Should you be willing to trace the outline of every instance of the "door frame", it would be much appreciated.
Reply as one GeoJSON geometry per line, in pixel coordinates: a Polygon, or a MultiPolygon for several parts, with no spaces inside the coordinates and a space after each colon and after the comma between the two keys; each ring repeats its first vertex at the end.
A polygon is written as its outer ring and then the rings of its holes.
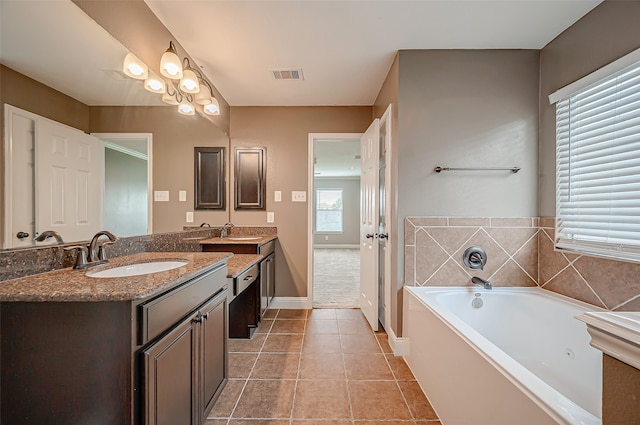
{"type": "Polygon", "coordinates": [[[313,224],[315,211],[314,206],[315,193],[314,178],[314,143],[318,140],[360,140],[362,133],[308,133],[308,178],[307,191],[308,195],[307,204],[308,208],[307,233],[308,244],[307,263],[307,309],[313,308],[313,289],[314,267],[314,228],[313,224]]]}
{"type": "MultiPolygon", "coordinates": [[[[151,234],[153,227],[153,163],[152,158],[153,137],[153,133],[91,133],[91,135],[100,139],[105,147],[113,148],[114,144],[109,144],[109,141],[126,140],[136,139],[137,140],[145,140],[147,145],[147,234],[151,234]]],[[[124,149],[116,149],[124,152],[124,149]]],[[[132,152],[125,152],[128,154],[132,154],[132,152]]]]}
{"type": "MultiPolygon", "coordinates": [[[[395,232],[394,228],[396,211],[396,205],[391,201],[393,200],[391,182],[392,184],[392,147],[393,105],[390,104],[380,118],[380,123],[379,128],[385,128],[384,142],[385,144],[385,200],[386,222],[386,233],[390,236],[386,238],[386,249],[384,259],[385,264],[384,271],[384,291],[387,304],[384,315],[385,323],[384,327],[387,334],[392,334],[392,310],[394,310],[392,303],[392,257],[395,249],[391,235],[395,232]]],[[[381,138],[383,133],[380,133],[381,138]]]]}

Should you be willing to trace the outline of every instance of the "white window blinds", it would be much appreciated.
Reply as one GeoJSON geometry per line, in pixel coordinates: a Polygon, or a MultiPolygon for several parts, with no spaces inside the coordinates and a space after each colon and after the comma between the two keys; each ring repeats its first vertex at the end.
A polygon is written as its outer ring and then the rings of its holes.
{"type": "Polygon", "coordinates": [[[556,104],[557,181],[556,248],[636,261],[640,261],[640,61],[574,93],[556,104]]]}

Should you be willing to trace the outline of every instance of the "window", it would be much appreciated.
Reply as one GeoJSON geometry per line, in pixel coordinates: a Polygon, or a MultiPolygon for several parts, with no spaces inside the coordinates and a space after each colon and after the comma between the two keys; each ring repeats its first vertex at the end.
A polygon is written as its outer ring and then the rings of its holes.
{"type": "Polygon", "coordinates": [[[636,62],[559,100],[556,106],[556,210],[556,247],[584,253],[612,257],[640,262],[640,62],[636,62]]]}
{"type": "Polygon", "coordinates": [[[342,189],[318,189],[316,192],[316,232],[343,232],[343,193],[342,189]]]}

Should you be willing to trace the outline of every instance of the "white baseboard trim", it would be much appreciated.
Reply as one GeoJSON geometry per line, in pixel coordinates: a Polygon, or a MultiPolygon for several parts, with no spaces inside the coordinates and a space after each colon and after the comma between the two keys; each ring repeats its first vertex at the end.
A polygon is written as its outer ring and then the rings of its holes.
{"type": "Polygon", "coordinates": [[[388,338],[388,342],[395,356],[404,356],[409,340],[407,338],[397,337],[391,328],[387,332],[388,338]]]}
{"type": "Polygon", "coordinates": [[[361,245],[355,244],[314,244],[314,249],[359,249],[361,245]]]}
{"type": "Polygon", "coordinates": [[[270,308],[277,309],[308,309],[312,308],[310,300],[306,297],[274,297],[270,308]]]}

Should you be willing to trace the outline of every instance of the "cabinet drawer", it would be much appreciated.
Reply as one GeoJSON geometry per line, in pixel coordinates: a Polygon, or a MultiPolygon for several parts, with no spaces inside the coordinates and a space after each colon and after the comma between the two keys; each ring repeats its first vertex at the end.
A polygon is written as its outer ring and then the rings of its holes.
{"type": "Polygon", "coordinates": [[[251,267],[239,275],[234,279],[234,295],[238,295],[243,291],[257,279],[259,275],[259,264],[256,264],[251,267]]]}
{"type": "Polygon", "coordinates": [[[154,299],[139,306],[140,311],[141,325],[139,333],[139,343],[143,344],[163,333],[217,292],[221,290],[226,284],[226,265],[221,265],[213,270],[193,279],[178,287],[154,299]]]}

